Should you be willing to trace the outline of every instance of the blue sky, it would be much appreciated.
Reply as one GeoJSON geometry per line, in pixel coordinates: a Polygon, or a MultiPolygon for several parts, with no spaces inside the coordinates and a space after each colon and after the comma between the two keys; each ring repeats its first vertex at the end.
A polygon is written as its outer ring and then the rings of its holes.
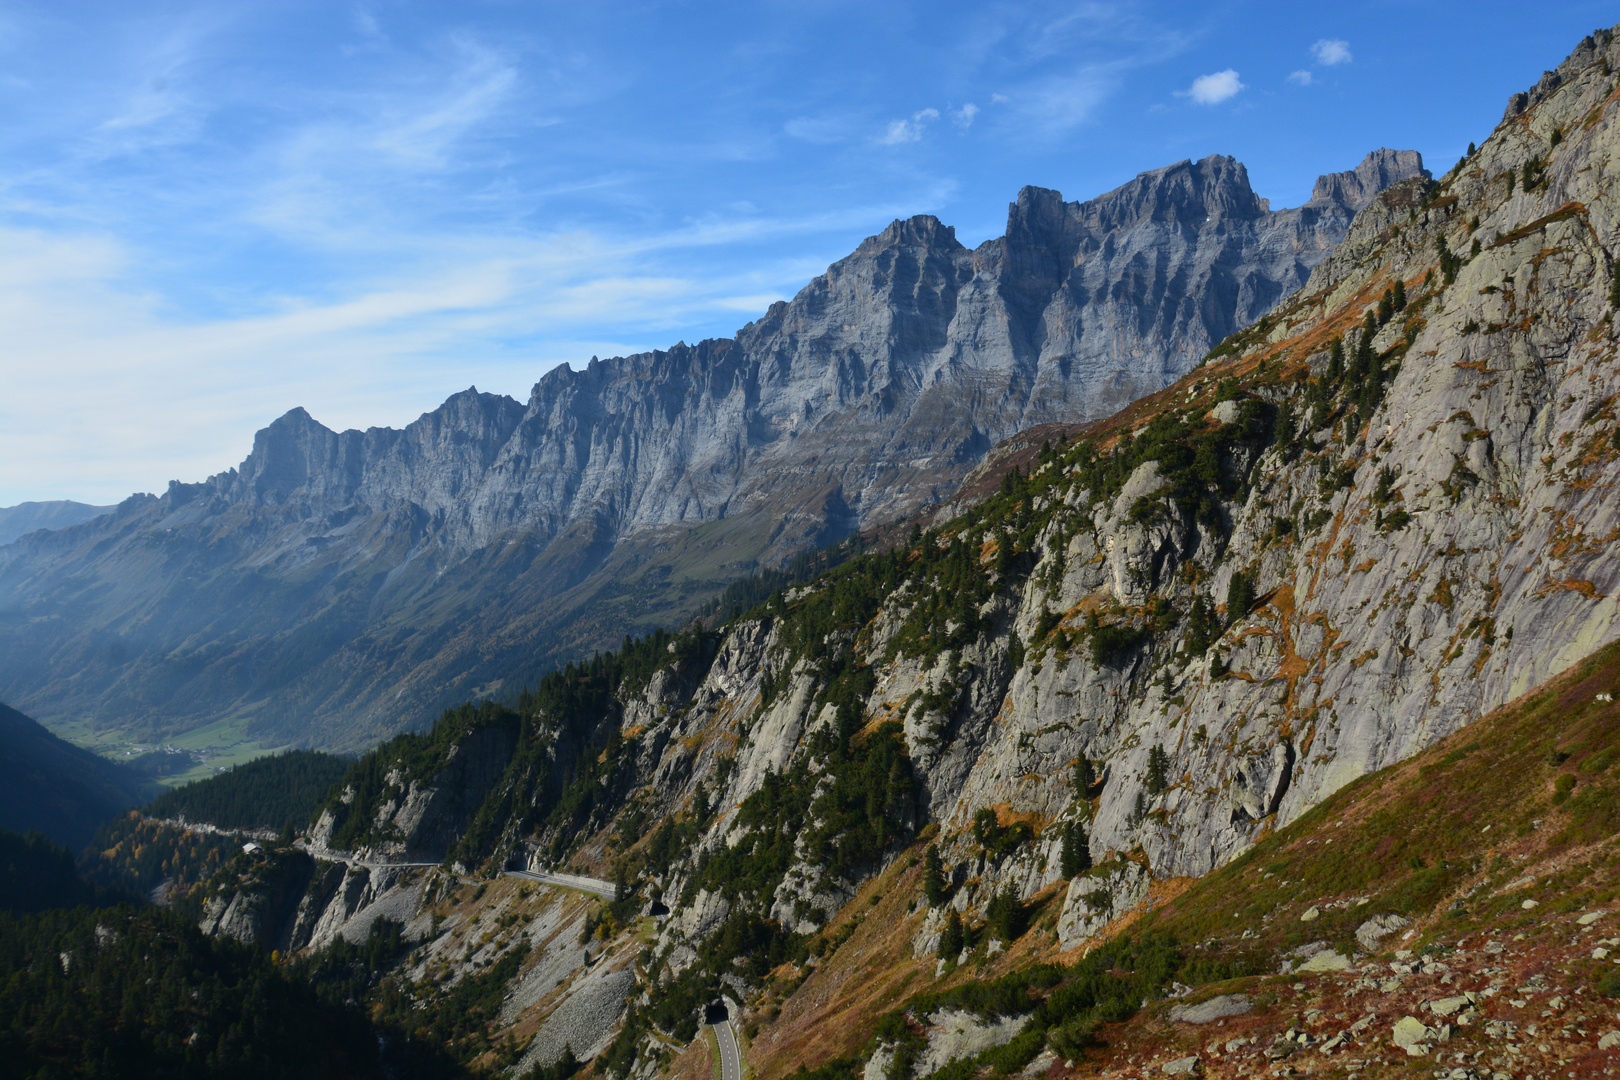
{"type": "Polygon", "coordinates": [[[1506,98],[1563,59],[1584,33],[1620,19],[1613,3],[929,3],[585,4],[493,2],[0,2],[0,506],[47,497],[106,502],[231,467],[248,452],[254,430],[297,404],[331,427],[401,425],[468,384],[522,398],[552,365],[731,333],[897,217],[933,212],[971,246],[1002,232],[1007,204],[1026,183],[1085,199],[1174,160],[1226,152],[1247,163],[1255,189],[1278,207],[1303,202],[1317,173],[1350,168],[1372,147],[1417,148],[1439,173],[1499,120],[1506,98]]]}

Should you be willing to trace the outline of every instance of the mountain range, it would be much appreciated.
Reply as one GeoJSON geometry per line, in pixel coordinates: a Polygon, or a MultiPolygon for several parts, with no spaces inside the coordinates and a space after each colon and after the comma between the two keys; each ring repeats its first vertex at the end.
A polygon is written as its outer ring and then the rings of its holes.
{"type": "Polygon", "coordinates": [[[401,430],[331,431],[297,408],[262,430],[239,468],[120,504],[116,512],[0,547],[0,694],[47,719],[85,717],[151,738],[239,715],[266,741],[353,749],[427,722],[439,708],[474,695],[508,696],[562,662],[618,643],[625,633],[681,622],[732,580],[859,531],[906,518],[945,499],[992,445],[1035,424],[1095,420],[1181,376],[1222,339],[1267,313],[1335,249],[1358,211],[1388,185],[1426,174],[1416,152],[1378,150],[1352,171],[1322,176],[1306,205],[1276,212],[1253,192],[1242,163],[1220,155],[1154,170],[1092,201],[1066,203],[1056,191],[1026,187],[1010,207],[1006,234],[969,251],[933,216],[897,221],[733,337],[550,371],[525,403],[468,389],[401,430]]]}
{"type": "MultiPolygon", "coordinates": [[[[504,701],[472,699],[346,763],[299,836],[243,847],[200,826],[131,818],[95,861],[161,893],[212,941],[192,953],[259,958],[263,986],[314,987],[344,1045],[405,1048],[391,1074],[690,1080],[749,1072],[763,1080],[1137,1080],[1151,1076],[1608,1076],[1620,1058],[1620,601],[1620,49],[1620,29],[1597,31],[1509,105],[1490,136],[1442,176],[1413,175],[1381,188],[1298,289],[1212,348],[1182,377],[1091,423],[1034,425],[984,453],[950,496],[827,569],[771,591],[756,579],[746,609],[569,662],[504,701]]],[[[219,981],[120,914],[28,922],[28,946],[8,952],[14,1043],[71,1070],[115,1023],[174,1057],[214,1051],[194,1034],[238,1016],[232,1001],[193,1017],[219,981]],[[88,992],[106,985],[150,985],[167,968],[161,993],[88,992]]],[[[210,802],[234,806],[252,778],[245,770],[212,780],[210,802]]],[[[170,492],[169,515],[221,494],[170,492]]]]}
{"type": "MultiPolygon", "coordinates": [[[[208,915],[216,931],[308,949],[394,911],[422,944],[402,972],[423,987],[468,947],[433,920],[450,912],[488,930],[471,956],[486,967],[532,939],[464,899],[446,907],[438,875],[563,870],[613,878],[669,914],[640,930],[622,909],[600,953],[576,960],[576,994],[605,994],[622,1018],[589,1028],[600,1070],[645,1080],[677,1067],[671,1047],[695,1035],[694,1004],[730,994],[757,1026],[756,1052],[775,1076],[800,1065],[921,1079],[963,1053],[938,993],[970,990],[1001,947],[1074,965],[1041,977],[1087,979],[1084,956],[1196,880],[1229,867],[1265,869],[1267,904],[1221,908],[1179,955],[1208,957],[1198,981],[1351,968],[1394,929],[1526,887],[1509,857],[1586,844],[1568,887],[1613,862],[1614,786],[1602,776],[1620,756],[1611,644],[1620,636],[1620,419],[1620,196],[1611,176],[1620,134],[1615,35],[1603,32],[1516,98],[1484,145],[1435,182],[1417,175],[1381,191],[1303,286],[1177,382],[1078,434],[1000,458],[999,478],[937,521],[726,622],[567,667],[513,704],[468,706],[368,754],[334,790],[308,834],[308,850],[334,859],[318,891],[259,878],[215,892],[208,915]],[[1487,842],[1474,832],[1434,840],[1469,854],[1453,864],[1407,841],[1445,817],[1471,815],[1461,787],[1440,799],[1422,778],[1486,748],[1517,802],[1501,814],[1476,786],[1474,815],[1518,830],[1487,842]],[[1308,910],[1289,860],[1254,867],[1252,850],[1303,822],[1353,860],[1314,872],[1308,910]],[[1445,753],[1409,775],[1422,808],[1381,815],[1383,775],[1456,734],[1445,753]],[[1358,865],[1377,864],[1392,893],[1358,919],[1358,865]],[[882,911],[835,984],[818,971],[859,929],[882,911]],[[1361,802],[1362,825],[1336,836],[1314,808],[1361,802]],[[271,895],[305,896],[272,925],[261,920],[271,895]],[[1499,709],[1509,720],[1467,741],[1468,726],[1499,709]],[[1281,903],[1299,928],[1285,934],[1267,925],[1281,903]],[[1297,952],[1252,955],[1257,933],[1297,952]],[[1327,912],[1338,929],[1328,938],[1307,925],[1327,912]],[[878,1018],[914,995],[909,1017],[878,1018]]],[[[1128,1016],[1148,993],[1101,1014],[1080,990],[985,1039],[972,1053],[1004,1043],[999,1069],[1083,1057],[1095,1025],[1128,1016]]],[[[984,1024],[1033,1009],[1026,987],[1011,998],[963,998],[984,1024]]],[[[556,1053],[570,1022],[560,1007],[529,1044],[536,1064],[556,1053]]],[[[545,957],[513,971],[554,978],[545,957]]]]}

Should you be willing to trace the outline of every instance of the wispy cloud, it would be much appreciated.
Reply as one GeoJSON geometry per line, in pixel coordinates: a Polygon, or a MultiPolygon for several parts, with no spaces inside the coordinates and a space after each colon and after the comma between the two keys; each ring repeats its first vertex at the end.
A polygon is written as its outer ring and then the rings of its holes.
{"type": "Polygon", "coordinates": [[[1292,84],[1303,86],[1311,86],[1314,80],[1311,72],[1307,70],[1296,70],[1287,77],[1287,81],[1292,84]]]}
{"type": "Polygon", "coordinates": [[[231,21],[228,12],[198,11],[136,41],[108,80],[107,95],[90,107],[105,110],[97,123],[82,132],[77,151],[85,158],[93,160],[137,154],[147,150],[176,145],[195,138],[217,106],[198,84],[204,60],[217,38],[228,31],[231,21]]]}
{"type": "Polygon", "coordinates": [[[1340,39],[1320,39],[1311,46],[1311,54],[1320,65],[1331,66],[1351,62],[1353,58],[1347,41],[1340,39]]]}
{"type": "MultiPolygon", "coordinates": [[[[938,33],[916,34],[915,17],[885,5],[779,5],[744,36],[667,6],[594,10],[563,5],[265,4],[112,5],[95,21],[63,17],[45,0],[24,0],[0,10],[0,79],[12,107],[0,132],[0,308],[0,504],[21,497],[106,498],[173,478],[194,479],[239,459],[257,426],[296,403],[333,425],[399,424],[466,383],[521,395],[550,364],[732,331],[893,218],[928,211],[986,237],[1000,230],[1002,201],[1020,184],[1045,178],[1078,186],[1163,162],[1168,128],[1142,111],[1166,65],[1196,43],[1221,51],[1237,32],[1223,20],[1110,0],[1040,0],[952,6],[938,33]],[[997,153],[921,154],[946,131],[997,153]],[[694,52],[717,45],[725,63],[692,65],[694,52]]],[[[1234,71],[1200,79],[1200,101],[1229,100],[1243,85],[1234,71]]]]}
{"type": "Polygon", "coordinates": [[[517,80],[517,70],[493,51],[473,42],[458,42],[463,59],[449,92],[424,103],[425,107],[391,122],[377,132],[372,146],[402,161],[418,165],[443,166],[448,148],[469,129],[490,117],[506,102],[517,80]]]}
{"type": "Polygon", "coordinates": [[[1133,71],[1159,64],[1183,52],[1199,34],[1180,20],[1173,23],[1146,15],[1134,5],[1097,1],[1020,7],[996,7],[980,17],[991,25],[973,24],[974,35],[996,46],[983,48],[983,63],[995,66],[989,104],[1007,108],[996,120],[997,131],[1016,136],[1061,137],[1082,126],[1105,120],[1105,105],[1121,91],[1133,71]]]}
{"type": "Polygon", "coordinates": [[[1036,129],[1049,134],[1061,133],[1093,119],[1104,102],[1117,91],[1124,65],[1120,63],[1088,64],[1074,71],[1033,81],[1016,92],[1009,103],[1017,117],[1036,129]]]}
{"type": "Polygon", "coordinates": [[[1238,72],[1230,68],[1222,71],[1201,76],[1195,79],[1186,93],[1195,103],[1203,105],[1213,105],[1226,101],[1245,89],[1245,85],[1240,80],[1238,72]]]}
{"type": "Polygon", "coordinates": [[[890,121],[884,134],[877,139],[880,144],[891,146],[919,142],[930,125],[939,118],[940,114],[937,109],[930,107],[915,112],[909,119],[890,121]]]}

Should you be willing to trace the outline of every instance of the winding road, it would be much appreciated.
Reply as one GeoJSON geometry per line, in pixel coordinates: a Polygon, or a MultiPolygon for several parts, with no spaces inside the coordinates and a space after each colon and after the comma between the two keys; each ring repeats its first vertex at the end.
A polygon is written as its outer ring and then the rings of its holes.
{"type": "Polygon", "coordinates": [[[616,898],[615,886],[609,882],[598,879],[575,875],[512,870],[504,870],[502,875],[530,880],[549,885],[575,889],[589,893],[610,901],[616,898]]]}
{"type": "Polygon", "coordinates": [[[721,1072],[721,1080],[742,1080],[742,1070],[739,1045],[733,1023],[729,1018],[712,1025],[720,1050],[721,1072]]]}

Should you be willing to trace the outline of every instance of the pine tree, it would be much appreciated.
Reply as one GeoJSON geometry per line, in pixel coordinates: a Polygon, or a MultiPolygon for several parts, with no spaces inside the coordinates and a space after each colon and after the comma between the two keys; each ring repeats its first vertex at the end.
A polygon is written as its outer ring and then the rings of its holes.
{"type": "Polygon", "coordinates": [[[1254,605],[1255,599],[1253,578],[1248,574],[1236,571],[1230,579],[1226,599],[1226,618],[1229,627],[1247,615],[1254,605]]]}
{"type": "Polygon", "coordinates": [[[1297,433],[1292,404],[1285,401],[1279,408],[1274,425],[1274,446],[1280,449],[1287,449],[1293,442],[1297,433]]]}
{"type": "Polygon", "coordinates": [[[615,893],[615,902],[622,902],[634,895],[634,890],[627,873],[626,867],[621,863],[615,867],[614,877],[615,893]]]}
{"type": "Polygon", "coordinates": [[[1397,279],[1394,284],[1392,290],[1392,301],[1394,310],[1398,312],[1404,310],[1407,304],[1407,296],[1404,281],[1397,279]]]}
{"type": "Polygon", "coordinates": [[[1218,635],[1215,615],[1210,600],[1206,597],[1200,596],[1195,599],[1189,612],[1186,650],[1189,655],[1202,655],[1218,635]]]}
{"type": "Polygon", "coordinates": [[[1005,582],[1010,575],[1012,567],[1014,551],[1014,544],[1012,534],[1004,529],[997,534],[994,568],[996,574],[999,579],[1005,582]]]}
{"type": "Polygon", "coordinates": [[[995,846],[1000,837],[1001,832],[996,811],[990,808],[982,808],[975,815],[973,826],[974,837],[981,847],[988,851],[995,846]]]}
{"type": "Polygon", "coordinates": [[[1021,937],[1025,929],[1026,911],[1013,886],[1009,883],[991,901],[986,910],[987,921],[993,934],[1000,940],[1009,944],[1021,937]]]}
{"type": "Polygon", "coordinates": [[[1617,263],[1613,272],[1609,297],[1609,302],[1613,308],[1620,309],[1620,263],[1617,263]]]}
{"type": "Polygon", "coordinates": [[[1077,793],[1083,796],[1095,786],[1097,779],[1096,773],[1093,763],[1083,754],[1076,763],[1074,783],[1077,793]]]}
{"type": "Polygon", "coordinates": [[[924,895],[930,906],[937,907],[944,900],[946,893],[946,885],[943,873],[942,861],[936,845],[930,845],[924,855],[923,889],[924,895]]]}
{"type": "Polygon", "coordinates": [[[1156,744],[1150,749],[1146,784],[1150,795],[1159,795],[1169,786],[1169,758],[1161,744],[1156,744]]]}
{"type": "Polygon", "coordinates": [[[1342,337],[1336,336],[1331,343],[1330,358],[1327,371],[1327,377],[1331,380],[1335,380],[1343,376],[1345,360],[1342,337]]]}
{"type": "Polygon", "coordinates": [[[1387,325],[1394,313],[1393,291],[1387,288],[1377,304],[1377,322],[1379,326],[1387,325]]]}
{"type": "Polygon", "coordinates": [[[1083,825],[1079,822],[1072,822],[1064,829],[1061,853],[1061,870],[1064,877],[1070,879],[1090,868],[1089,838],[1083,825]]]}
{"type": "Polygon", "coordinates": [[[938,944],[937,954],[940,959],[953,962],[958,958],[965,944],[965,934],[960,915],[953,909],[949,914],[938,944]]]}

